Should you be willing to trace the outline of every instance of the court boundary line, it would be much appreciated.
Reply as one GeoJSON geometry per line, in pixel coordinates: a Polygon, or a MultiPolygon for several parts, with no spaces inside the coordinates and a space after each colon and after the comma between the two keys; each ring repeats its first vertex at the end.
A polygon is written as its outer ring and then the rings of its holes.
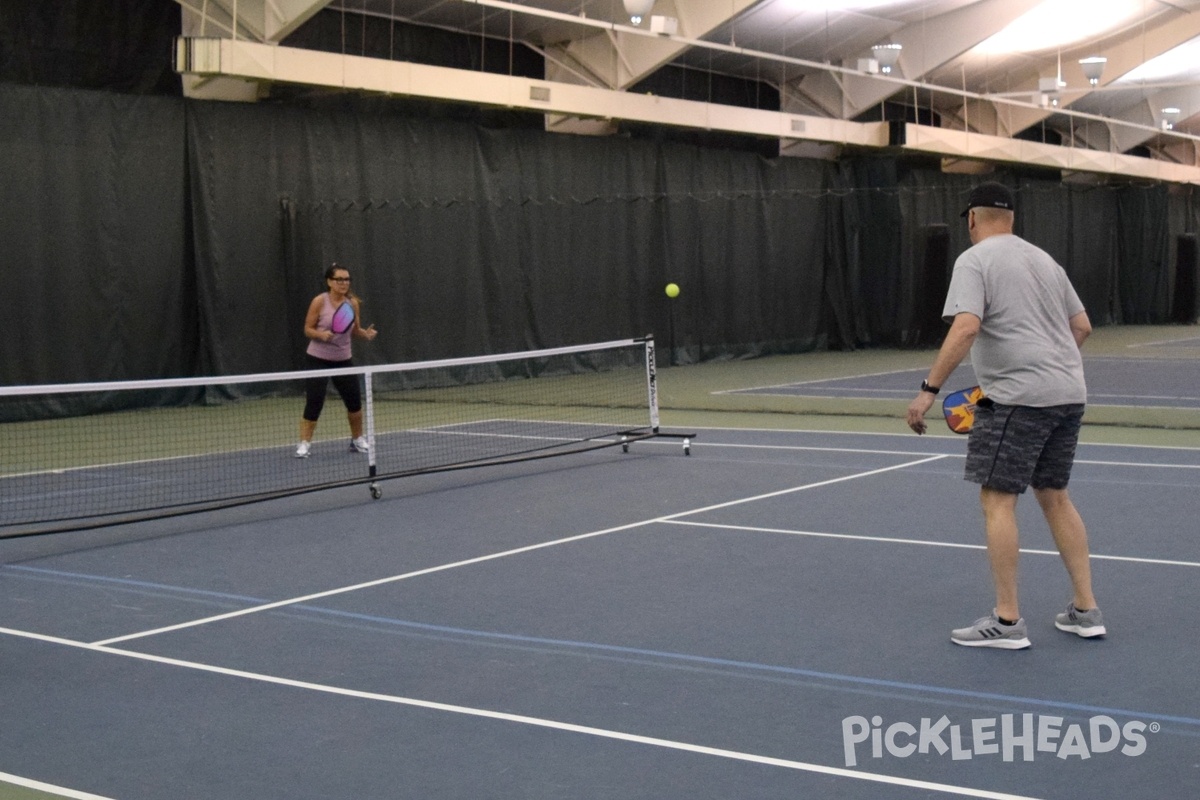
{"type": "MultiPolygon", "coordinates": [[[[917,434],[903,431],[890,432],[876,431],[850,431],[801,428],[777,428],[710,426],[692,425],[687,427],[697,430],[737,432],[753,432],[779,434],[801,434],[843,436],[886,437],[899,437],[911,439],[917,434]]],[[[1184,445],[1169,445],[1104,442],[1081,442],[1078,447],[1112,447],[1192,451],[1200,452],[1200,447],[1184,445]]],[[[938,432],[926,434],[923,438],[947,441],[966,441],[962,435],[938,432]]],[[[903,425],[902,418],[897,418],[898,425],[903,425]]],[[[705,442],[709,446],[717,443],[705,442]]],[[[737,412],[751,414],[758,412],[737,412]]]]}
{"type": "Polygon", "coordinates": [[[329,685],[173,658],[108,646],[0,627],[1,634],[159,664],[325,694],[412,707],[590,736],[605,739],[798,771],[990,800],[1036,800],[1032,797],[919,780],[768,756],[542,718],[329,685]]]}
{"type": "Polygon", "coordinates": [[[43,782],[4,772],[0,772],[0,782],[48,793],[56,796],[70,798],[74,800],[115,800],[112,798],[85,792],[43,782]]]}
{"type": "MultiPolygon", "coordinates": [[[[770,389],[775,389],[793,386],[799,386],[836,381],[852,380],[896,374],[904,372],[915,372],[926,368],[920,366],[895,370],[888,370],[844,376],[823,378],[816,378],[807,380],[734,389],[719,390],[710,392],[710,395],[749,393],[770,389]]],[[[970,366],[970,362],[964,362],[959,366],[970,366]]]]}
{"type": "MultiPolygon", "coordinates": [[[[708,447],[806,451],[907,456],[931,455],[927,452],[898,450],[880,450],[865,448],[822,447],[806,445],[776,445],[706,442],[702,446],[708,447]]],[[[1200,469],[1200,464],[1169,464],[1148,462],[1098,460],[1077,458],[1073,463],[1097,466],[1111,466],[1137,468],[1157,468],[1200,469]]],[[[962,452],[941,454],[945,458],[965,459],[966,454],[962,452]]]]}
{"type": "Polygon", "coordinates": [[[351,585],[258,605],[243,609],[93,642],[94,646],[106,646],[121,642],[143,638],[311,601],[471,565],[636,528],[695,514],[862,478],[942,459],[945,455],[935,455],[913,461],[852,474],[698,508],[585,533],[434,566],[351,585]]]}
{"type": "MultiPolygon", "coordinates": [[[[556,648],[555,653],[582,651],[592,658],[616,658],[634,656],[653,659],[656,666],[676,667],[676,661],[693,669],[712,667],[736,669],[754,673],[830,682],[830,687],[842,690],[841,684],[852,685],[850,691],[877,690],[898,690],[980,701],[995,701],[1133,718],[1173,722],[1200,727],[1200,718],[1165,714],[1161,712],[1091,705],[1043,698],[985,692],[928,684],[920,684],[773,664],[576,640],[550,638],[435,624],[355,612],[314,605],[299,605],[286,612],[290,619],[347,619],[353,622],[411,631],[418,636],[448,636],[484,640],[493,645],[521,647],[528,645],[543,645],[556,648]]],[[[120,589],[136,592],[156,588],[172,593],[201,595],[198,601],[212,595],[215,600],[226,599],[261,602],[258,598],[103,576],[19,567],[22,576],[38,580],[58,578],[73,579],[72,585],[85,585],[90,582],[116,586],[120,589]]],[[[832,537],[845,538],[839,534],[823,534],[832,537]]],[[[888,697],[902,697],[890,691],[888,697]]]]}
{"type": "MultiPolygon", "coordinates": [[[[863,534],[847,534],[827,532],[808,531],[692,521],[664,520],[663,524],[712,528],[819,538],[899,544],[957,549],[986,550],[986,545],[891,537],[876,536],[863,534]]],[[[1111,555],[1091,553],[1090,559],[1154,565],[1200,568],[1200,562],[1130,556],[1111,555]]],[[[1019,548],[1020,554],[1055,556],[1060,557],[1058,550],[1019,548]]]]}
{"type": "MultiPolygon", "coordinates": [[[[913,391],[906,389],[871,388],[851,386],[841,386],[829,387],[825,393],[809,393],[782,391],[791,387],[800,387],[802,382],[775,386],[736,390],[725,390],[713,393],[748,395],[768,397],[788,397],[800,399],[834,399],[884,401],[898,400],[911,396],[913,391]],[[838,393],[846,390],[852,394],[838,393]]],[[[1167,401],[1185,401],[1200,402],[1200,396],[1170,396],[1102,393],[1094,392],[1089,394],[1087,406],[1101,408],[1156,409],[1170,409],[1188,411],[1196,411],[1197,405],[1141,405],[1135,402],[1111,402],[1115,399],[1167,401]]]]}

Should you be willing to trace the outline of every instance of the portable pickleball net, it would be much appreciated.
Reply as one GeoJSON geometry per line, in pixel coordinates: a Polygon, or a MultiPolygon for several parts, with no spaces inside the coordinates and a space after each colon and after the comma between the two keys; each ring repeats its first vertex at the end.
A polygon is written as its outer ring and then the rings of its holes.
{"type": "Polygon", "coordinates": [[[323,370],[151,381],[0,387],[0,536],[19,536],[87,528],[260,501],[333,487],[363,484],[378,499],[382,481],[403,476],[539,459],[631,443],[657,437],[679,438],[687,455],[692,435],[659,431],[654,340],[649,337],[586,345],[456,359],[323,370]],[[294,457],[306,381],[354,373],[362,381],[367,454],[352,449],[344,410],[332,386],[308,458],[294,457]]]}

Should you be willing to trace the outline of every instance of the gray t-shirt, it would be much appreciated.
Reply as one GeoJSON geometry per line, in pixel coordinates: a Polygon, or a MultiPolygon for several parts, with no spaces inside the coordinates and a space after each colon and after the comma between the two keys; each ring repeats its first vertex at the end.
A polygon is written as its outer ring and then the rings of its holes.
{"type": "Polygon", "coordinates": [[[1085,309],[1063,269],[1046,252],[1012,234],[992,235],[967,250],[956,260],[942,317],[949,323],[957,313],[968,312],[980,318],[982,325],[970,353],[979,385],[990,398],[1002,404],[1042,407],[1086,402],[1086,388],[1081,356],[1068,320],[1085,309]]]}

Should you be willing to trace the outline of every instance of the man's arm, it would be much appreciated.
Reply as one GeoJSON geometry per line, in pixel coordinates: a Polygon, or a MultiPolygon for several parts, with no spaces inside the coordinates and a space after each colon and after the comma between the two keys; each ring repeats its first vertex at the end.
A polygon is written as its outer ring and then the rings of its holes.
{"type": "Polygon", "coordinates": [[[1082,311],[1069,318],[1069,323],[1072,334],[1076,342],[1077,346],[1081,348],[1084,342],[1092,332],[1092,327],[1086,311],[1082,311]]]}
{"type": "MultiPolygon", "coordinates": [[[[980,318],[970,312],[961,312],[955,316],[950,329],[928,374],[927,383],[940,388],[966,356],[979,332],[981,322],[980,318]]],[[[920,435],[927,430],[924,417],[934,403],[935,394],[921,390],[908,407],[906,421],[910,428],[920,435]]]]}

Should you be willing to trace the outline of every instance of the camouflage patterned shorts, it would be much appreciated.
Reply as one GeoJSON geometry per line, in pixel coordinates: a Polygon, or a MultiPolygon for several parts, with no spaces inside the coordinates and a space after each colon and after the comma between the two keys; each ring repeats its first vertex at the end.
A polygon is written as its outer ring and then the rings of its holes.
{"type": "Polygon", "coordinates": [[[1001,492],[1021,495],[1029,485],[1037,489],[1064,489],[1068,484],[1073,463],[1084,409],[1083,403],[1041,408],[990,403],[977,408],[974,426],[970,432],[964,479],[1001,492]]]}

